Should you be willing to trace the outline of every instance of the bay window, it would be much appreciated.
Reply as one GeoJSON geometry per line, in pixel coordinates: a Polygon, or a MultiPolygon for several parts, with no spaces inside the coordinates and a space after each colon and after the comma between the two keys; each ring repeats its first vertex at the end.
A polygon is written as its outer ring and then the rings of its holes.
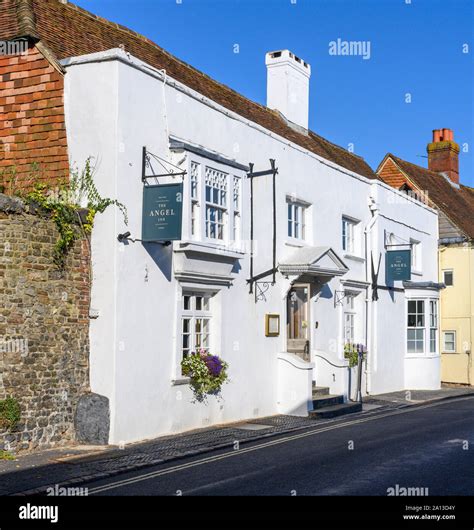
{"type": "Polygon", "coordinates": [[[438,350],[437,338],[438,334],[438,301],[435,299],[409,299],[407,302],[407,354],[436,354],[438,350]]]}
{"type": "Polygon", "coordinates": [[[188,215],[189,221],[187,231],[190,238],[197,241],[207,241],[221,244],[231,241],[240,241],[241,235],[242,181],[241,177],[223,170],[219,164],[214,167],[207,165],[205,161],[197,162],[198,158],[190,162],[188,191],[189,203],[188,215]]]}
{"type": "Polygon", "coordinates": [[[241,179],[235,176],[232,178],[233,186],[233,241],[240,241],[240,233],[241,203],[241,179]]]}
{"type": "Polygon", "coordinates": [[[199,198],[200,192],[199,188],[200,178],[200,164],[193,162],[191,163],[190,182],[191,212],[191,236],[196,237],[199,235],[199,221],[200,215],[199,198]]]}
{"type": "Polygon", "coordinates": [[[227,211],[228,189],[227,174],[206,166],[205,175],[205,190],[206,212],[206,228],[205,232],[207,238],[222,240],[225,238],[225,230],[227,223],[227,211]]]}
{"type": "Polygon", "coordinates": [[[430,353],[436,353],[437,349],[437,344],[438,312],[438,305],[437,300],[430,300],[430,353]]]}
{"type": "Polygon", "coordinates": [[[407,351],[409,353],[424,353],[425,327],[425,317],[424,313],[425,309],[425,300],[408,300],[408,308],[407,351]]]}

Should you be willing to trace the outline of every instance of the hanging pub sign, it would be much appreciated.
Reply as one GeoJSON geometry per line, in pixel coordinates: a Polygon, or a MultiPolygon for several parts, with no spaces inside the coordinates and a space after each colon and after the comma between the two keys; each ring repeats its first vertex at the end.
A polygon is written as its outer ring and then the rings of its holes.
{"type": "Polygon", "coordinates": [[[411,250],[391,250],[386,252],[385,262],[386,264],[386,282],[389,283],[396,281],[411,280],[411,250]]]}
{"type": "Polygon", "coordinates": [[[183,187],[182,183],[177,184],[173,184],[151,185],[143,187],[142,232],[142,240],[143,242],[180,240],[182,227],[182,209],[183,187]]]}

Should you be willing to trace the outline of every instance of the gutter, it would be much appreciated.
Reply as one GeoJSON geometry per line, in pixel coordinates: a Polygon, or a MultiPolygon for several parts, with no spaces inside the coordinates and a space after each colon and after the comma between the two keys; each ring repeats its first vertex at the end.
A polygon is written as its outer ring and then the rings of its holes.
{"type": "Polygon", "coordinates": [[[464,243],[467,242],[467,238],[461,236],[459,237],[450,237],[442,238],[438,239],[438,245],[443,244],[449,245],[450,244],[464,243]]]}

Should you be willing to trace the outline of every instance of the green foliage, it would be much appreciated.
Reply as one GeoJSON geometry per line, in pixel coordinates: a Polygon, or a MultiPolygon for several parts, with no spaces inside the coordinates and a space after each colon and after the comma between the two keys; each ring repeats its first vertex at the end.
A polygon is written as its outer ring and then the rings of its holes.
{"type": "Polygon", "coordinates": [[[76,205],[81,204],[85,202],[89,211],[87,225],[91,231],[94,217],[98,213],[102,213],[110,206],[114,206],[118,207],[122,214],[126,225],[128,224],[128,219],[126,207],[121,203],[116,200],[108,198],[103,198],[98,191],[95,185],[93,177],[93,169],[91,166],[91,160],[89,157],[86,161],[84,170],[80,173],[76,171],[72,173],[70,184],[70,191],[73,200],[76,205]]]}
{"type": "Polygon", "coordinates": [[[9,452],[4,450],[0,450],[0,460],[15,460],[15,456],[9,452]]]}
{"type": "Polygon", "coordinates": [[[181,363],[182,373],[190,378],[190,385],[196,401],[201,402],[206,401],[208,395],[213,395],[220,396],[221,388],[224,383],[228,381],[227,370],[229,365],[217,356],[211,355],[204,350],[199,353],[192,353],[184,358],[181,363]]]}
{"type": "Polygon", "coordinates": [[[11,397],[8,397],[4,400],[0,400],[0,428],[11,430],[13,430],[17,424],[20,420],[21,416],[21,409],[19,404],[17,400],[11,397]]]}
{"type": "Polygon", "coordinates": [[[62,183],[55,191],[43,183],[36,183],[33,190],[26,195],[26,200],[31,204],[39,207],[50,214],[59,232],[59,236],[54,249],[54,261],[59,268],[64,268],[66,258],[69,251],[82,233],[91,234],[94,220],[96,213],[102,213],[110,206],[114,205],[118,207],[124,216],[125,224],[128,224],[127,212],[125,206],[116,200],[101,197],[94,183],[90,158],[88,158],[82,171],[73,171],[69,182],[62,183]],[[81,219],[80,210],[87,209],[87,215],[84,223],[81,219]],[[81,204],[86,206],[83,209],[81,204]]]}
{"type": "Polygon", "coordinates": [[[362,358],[364,361],[367,351],[366,347],[362,344],[346,343],[344,347],[344,357],[349,360],[349,365],[351,368],[358,365],[359,352],[363,353],[362,354],[362,358]]]}

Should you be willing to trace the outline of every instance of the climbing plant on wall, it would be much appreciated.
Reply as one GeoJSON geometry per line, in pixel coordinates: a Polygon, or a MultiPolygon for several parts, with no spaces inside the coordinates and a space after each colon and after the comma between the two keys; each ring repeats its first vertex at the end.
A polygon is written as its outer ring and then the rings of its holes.
{"type": "Polygon", "coordinates": [[[123,204],[114,199],[102,197],[94,183],[93,174],[93,169],[90,158],[88,158],[82,171],[72,170],[69,180],[53,189],[44,182],[37,182],[32,189],[23,196],[32,207],[49,213],[57,228],[59,233],[54,249],[54,261],[59,268],[63,268],[69,250],[73,247],[74,243],[83,233],[90,234],[96,214],[102,213],[110,206],[117,206],[123,215],[125,224],[128,224],[127,210],[123,204]]]}

